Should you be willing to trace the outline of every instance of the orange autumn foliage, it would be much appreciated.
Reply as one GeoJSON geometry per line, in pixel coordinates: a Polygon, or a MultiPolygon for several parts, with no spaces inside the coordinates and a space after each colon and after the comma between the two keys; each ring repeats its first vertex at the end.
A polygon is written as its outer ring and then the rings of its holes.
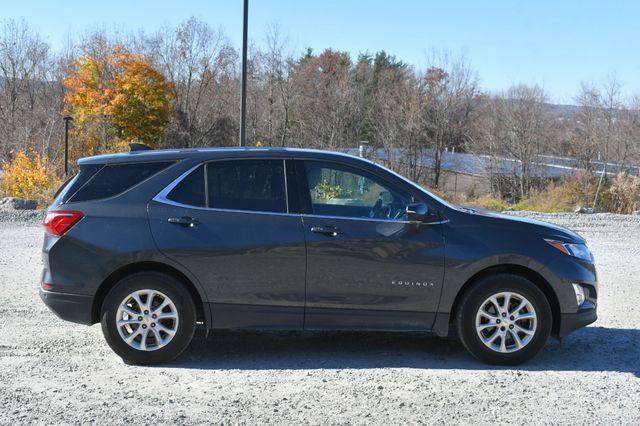
{"type": "Polygon", "coordinates": [[[74,118],[76,142],[73,157],[90,155],[123,149],[127,143],[135,141],[153,145],[162,138],[171,114],[172,84],[166,81],[165,77],[153,67],[145,56],[127,51],[120,45],[105,48],[104,55],[85,55],[71,64],[71,71],[63,82],[69,92],[64,99],[67,108],[74,118]]]}

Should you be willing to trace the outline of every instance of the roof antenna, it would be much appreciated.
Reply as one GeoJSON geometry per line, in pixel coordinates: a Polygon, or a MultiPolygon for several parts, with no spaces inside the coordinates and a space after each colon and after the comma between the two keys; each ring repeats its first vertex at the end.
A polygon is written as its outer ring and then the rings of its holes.
{"type": "Polygon", "coordinates": [[[129,144],[130,152],[145,151],[149,150],[153,150],[153,148],[145,144],[139,143],[131,143],[129,144]]]}

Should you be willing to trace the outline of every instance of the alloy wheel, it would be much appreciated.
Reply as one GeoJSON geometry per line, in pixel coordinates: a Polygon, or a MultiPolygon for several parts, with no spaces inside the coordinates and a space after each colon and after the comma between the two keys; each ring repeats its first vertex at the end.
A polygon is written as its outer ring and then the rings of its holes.
{"type": "Polygon", "coordinates": [[[503,353],[509,353],[519,351],[530,343],[536,331],[538,321],[536,312],[531,302],[520,294],[513,292],[501,292],[488,297],[480,306],[476,315],[476,332],[485,346],[496,352],[503,353]]]}
{"type": "Polygon", "coordinates": [[[116,324],[120,337],[132,348],[142,351],[154,351],[167,345],[173,338],[177,332],[179,319],[177,308],[172,300],[163,293],[152,289],[142,289],[134,292],[125,297],[119,306],[116,315],[116,324]]]}

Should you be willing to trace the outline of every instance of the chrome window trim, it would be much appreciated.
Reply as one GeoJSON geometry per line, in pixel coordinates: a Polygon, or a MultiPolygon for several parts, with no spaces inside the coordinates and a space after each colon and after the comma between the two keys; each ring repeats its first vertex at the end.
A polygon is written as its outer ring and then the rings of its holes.
{"type": "Polygon", "coordinates": [[[203,207],[185,204],[174,201],[167,198],[168,194],[183,180],[200,166],[204,166],[205,192],[205,204],[209,205],[207,170],[210,163],[226,161],[251,160],[257,160],[253,158],[244,158],[240,159],[234,158],[228,159],[219,159],[201,162],[184,172],[156,195],[152,200],[161,203],[178,207],[185,208],[208,211],[230,212],[237,213],[253,213],[265,215],[281,215],[300,216],[300,214],[290,214],[289,205],[287,180],[286,171],[286,159],[281,158],[263,158],[269,160],[282,160],[283,164],[284,186],[285,196],[286,212],[270,212],[250,210],[243,210],[203,207]]]}
{"type": "Polygon", "coordinates": [[[183,207],[184,206],[191,208],[201,208],[196,206],[187,205],[169,200],[167,196],[180,182],[204,163],[199,163],[186,171],[179,176],[156,195],[152,200],[166,204],[174,205],[183,207]]]}
{"type": "Polygon", "coordinates": [[[290,213],[272,212],[257,211],[247,210],[238,210],[215,208],[202,207],[189,205],[184,204],[176,202],[163,198],[154,197],[153,201],[164,204],[188,209],[205,211],[216,212],[228,213],[251,214],[268,215],[281,216],[285,216],[300,217],[301,214],[290,213]]]}
{"type": "Polygon", "coordinates": [[[302,214],[303,217],[327,219],[349,220],[366,221],[373,222],[394,223],[409,224],[430,225],[443,224],[449,222],[449,219],[439,221],[431,222],[422,222],[403,220],[373,218],[348,217],[344,216],[314,215],[315,214],[302,214]]]}
{"type": "MultiPolygon", "coordinates": [[[[390,219],[367,218],[340,216],[319,215],[303,213],[289,213],[288,190],[286,171],[286,159],[282,159],[284,164],[285,188],[287,211],[286,213],[245,210],[228,209],[205,207],[184,204],[168,199],[167,196],[179,183],[200,166],[205,165],[205,174],[207,169],[206,165],[213,162],[222,161],[235,161],[239,159],[219,159],[221,160],[205,161],[197,164],[184,172],[156,195],[152,200],[156,202],[177,207],[205,211],[209,211],[229,213],[235,213],[269,215],[284,216],[300,217],[324,219],[364,221],[372,222],[410,224],[433,225],[448,223],[448,219],[432,222],[424,222],[406,221],[390,219]]],[[[279,160],[281,158],[269,158],[279,160]]]]}

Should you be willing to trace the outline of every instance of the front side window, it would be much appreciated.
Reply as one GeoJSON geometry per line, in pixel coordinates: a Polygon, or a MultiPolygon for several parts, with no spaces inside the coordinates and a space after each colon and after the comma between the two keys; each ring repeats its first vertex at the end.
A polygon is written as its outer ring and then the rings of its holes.
{"type": "Polygon", "coordinates": [[[207,186],[209,207],[223,209],[269,212],[286,213],[287,209],[283,160],[237,160],[212,162],[207,165],[207,186]]]}
{"type": "Polygon", "coordinates": [[[387,184],[381,180],[365,172],[338,164],[307,161],[305,167],[312,213],[316,215],[359,218],[367,218],[397,220],[406,220],[406,208],[412,201],[411,196],[387,184]]]}

